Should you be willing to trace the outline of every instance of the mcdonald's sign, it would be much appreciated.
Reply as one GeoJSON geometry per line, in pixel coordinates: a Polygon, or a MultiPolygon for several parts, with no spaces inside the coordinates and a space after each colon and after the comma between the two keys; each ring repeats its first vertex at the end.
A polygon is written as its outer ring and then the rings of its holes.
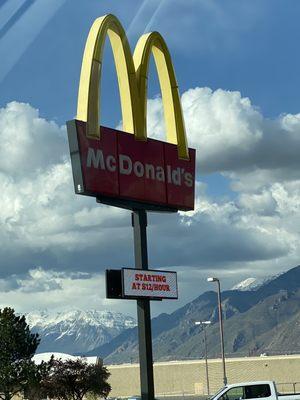
{"type": "Polygon", "coordinates": [[[194,208],[195,174],[195,149],[188,149],[178,87],[170,54],[165,41],[159,33],[154,32],[141,36],[132,55],[124,29],[116,17],[107,15],[95,20],[90,30],[84,52],[80,79],[76,120],[67,123],[75,192],[84,195],[132,201],[144,204],[163,206],[177,210],[190,210],[194,208]],[[100,107],[99,90],[104,42],[107,36],[110,40],[118,79],[123,123],[123,132],[99,125],[99,113],[100,107]],[[162,96],[167,134],[167,143],[147,137],[147,87],[149,60],[151,53],[153,54],[158,73],[162,96]]]}

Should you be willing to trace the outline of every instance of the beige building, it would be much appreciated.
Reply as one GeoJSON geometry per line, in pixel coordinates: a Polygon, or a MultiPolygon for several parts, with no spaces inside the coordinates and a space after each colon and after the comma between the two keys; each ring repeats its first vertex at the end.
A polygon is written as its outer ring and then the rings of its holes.
{"type": "MultiPolygon", "coordinates": [[[[259,380],[274,380],[278,385],[279,391],[285,392],[300,391],[300,355],[294,355],[292,356],[267,356],[255,357],[233,358],[226,360],[227,377],[229,383],[234,383],[259,380]]],[[[191,395],[195,394],[202,395],[207,393],[205,366],[205,360],[198,361],[185,361],[163,362],[155,363],[154,368],[155,390],[156,396],[163,395],[191,395]]],[[[110,379],[110,383],[113,389],[109,396],[118,397],[136,395],[140,393],[140,389],[139,368],[138,364],[124,364],[107,366],[111,374],[110,379]]],[[[220,359],[208,360],[210,391],[211,395],[218,390],[222,385],[222,365],[220,359]]]]}

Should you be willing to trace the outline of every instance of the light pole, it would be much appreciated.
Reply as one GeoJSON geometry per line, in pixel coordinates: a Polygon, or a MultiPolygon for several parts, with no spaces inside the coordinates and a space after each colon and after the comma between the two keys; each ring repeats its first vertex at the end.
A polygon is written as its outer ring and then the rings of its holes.
{"type": "Polygon", "coordinates": [[[197,321],[196,320],[195,325],[199,325],[203,326],[204,334],[205,351],[205,355],[206,373],[206,378],[207,390],[207,394],[210,395],[209,382],[208,366],[207,349],[207,340],[206,331],[206,327],[211,324],[211,321],[197,321]]]}
{"type": "Polygon", "coordinates": [[[207,278],[208,283],[209,282],[216,282],[217,284],[218,303],[219,317],[220,336],[221,342],[221,353],[222,357],[223,373],[223,379],[224,385],[227,385],[226,369],[225,362],[224,342],[223,321],[222,308],[221,297],[221,293],[220,282],[218,278],[214,277],[211,277],[207,278]]]}

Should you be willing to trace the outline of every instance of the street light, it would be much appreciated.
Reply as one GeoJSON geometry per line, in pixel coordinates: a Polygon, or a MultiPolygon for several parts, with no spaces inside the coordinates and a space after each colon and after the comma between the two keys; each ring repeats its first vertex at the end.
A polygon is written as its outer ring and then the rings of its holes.
{"type": "Polygon", "coordinates": [[[209,382],[208,366],[207,349],[207,340],[206,331],[206,327],[211,324],[211,321],[197,321],[196,320],[195,325],[199,325],[203,326],[204,334],[205,351],[205,355],[206,373],[207,393],[208,395],[210,395],[209,382]]]}
{"type": "Polygon", "coordinates": [[[222,307],[221,298],[221,293],[220,282],[218,278],[214,277],[211,277],[207,278],[208,283],[209,282],[216,282],[217,284],[218,303],[219,317],[220,336],[221,342],[221,353],[222,357],[223,373],[223,379],[224,385],[227,385],[226,369],[225,364],[224,340],[223,325],[222,307]]]}

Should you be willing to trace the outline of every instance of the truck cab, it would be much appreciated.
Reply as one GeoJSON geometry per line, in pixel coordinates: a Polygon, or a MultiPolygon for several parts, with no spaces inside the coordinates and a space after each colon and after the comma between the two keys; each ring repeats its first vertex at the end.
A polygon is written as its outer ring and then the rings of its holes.
{"type": "Polygon", "coordinates": [[[300,395],[298,394],[282,395],[278,394],[275,383],[272,381],[257,381],[255,382],[247,382],[227,385],[221,389],[218,393],[211,398],[211,400],[239,400],[250,399],[254,400],[258,399],[275,400],[300,400],[300,395]]]}

